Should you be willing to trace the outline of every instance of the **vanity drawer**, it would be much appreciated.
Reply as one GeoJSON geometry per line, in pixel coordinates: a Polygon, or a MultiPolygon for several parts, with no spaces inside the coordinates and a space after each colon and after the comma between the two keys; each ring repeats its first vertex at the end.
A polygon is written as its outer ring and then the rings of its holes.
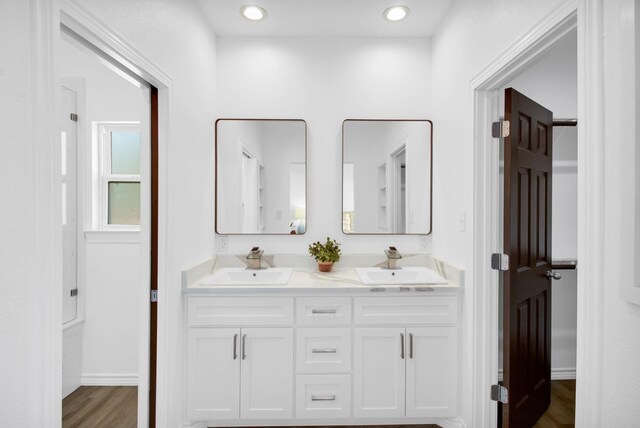
{"type": "Polygon", "coordinates": [[[293,321],[293,298],[253,298],[243,297],[239,298],[229,297],[190,297],[188,301],[188,326],[256,326],[265,325],[274,326],[291,325],[293,321]]]}
{"type": "Polygon", "coordinates": [[[455,324],[457,320],[458,305],[456,296],[435,296],[431,297],[392,297],[388,298],[372,297],[364,297],[354,298],[354,323],[364,325],[404,325],[419,324],[423,325],[434,324],[455,324]]]}
{"type": "Polygon", "coordinates": [[[347,325],[351,323],[351,298],[347,297],[314,297],[312,298],[298,298],[296,308],[296,319],[298,325],[320,326],[321,325],[347,325]]]}
{"type": "Polygon", "coordinates": [[[351,411],[351,375],[345,374],[341,375],[298,375],[296,378],[296,418],[305,419],[315,418],[319,419],[328,418],[343,418],[350,417],[351,411]]]}
{"type": "Polygon", "coordinates": [[[326,373],[347,372],[351,370],[351,327],[344,327],[340,328],[297,328],[296,355],[296,364],[297,372],[302,373],[326,373]]]}

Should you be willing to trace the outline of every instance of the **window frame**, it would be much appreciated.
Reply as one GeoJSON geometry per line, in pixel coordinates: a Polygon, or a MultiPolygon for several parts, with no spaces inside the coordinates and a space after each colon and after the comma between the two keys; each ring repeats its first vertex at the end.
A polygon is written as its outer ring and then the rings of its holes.
{"type": "Polygon", "coordinates": [[[141,186],[141,174],[113,174],[111,171],[111,162],[112,158],[111,149],[111,139],[107,137],[114,131],[139,131],[142,139],[141,128],[141,123],[137,121],[103,121],[95,123],[97,127],[98,147],[99,168],[98,175],[98,187],[97,204],[98,214],[97,218],[98,224],[100,230],[124,231],[141,231],[140,224],[135,225],[119,224],[111,224],[108,222],[109,216],[109,183],[118,183],[122,182],[139,183],[141,186]]]}

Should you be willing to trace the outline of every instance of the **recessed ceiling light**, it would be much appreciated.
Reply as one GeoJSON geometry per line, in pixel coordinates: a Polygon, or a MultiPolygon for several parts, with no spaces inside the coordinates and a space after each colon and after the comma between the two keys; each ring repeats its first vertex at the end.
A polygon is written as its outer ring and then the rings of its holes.
{"type": "Polygon", "coordinates": [[[264,9],[258,6],[252,5],[246,5],[241,7],[240,11],[243,16],[248,19],[254,21],[258,21],[266,18],[267,13],[264,9]]]}
{"type": "Polygon", "coordinates": [[[394,6],[386,9],[383,13],[384,18],[391,22],[400,21],[404,19],[408,16],[409,12],[409,8],[405,6],[394,6]]]}

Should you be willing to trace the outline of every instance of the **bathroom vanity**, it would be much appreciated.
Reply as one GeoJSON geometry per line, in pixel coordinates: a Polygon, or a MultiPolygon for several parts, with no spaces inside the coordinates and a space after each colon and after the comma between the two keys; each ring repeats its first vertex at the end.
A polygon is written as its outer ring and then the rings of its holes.
{"type": "MultiPolygon", "coordinates": [[[[202,279],[224,265],[232,266],[239,261],[229,257],[206,263],[183,274],[187,345],[187,385],[186,404],[189,421],[194,426],[221,426],[439,423],[446,426],[445,419],[457,416],[459,377],[460,300],[464,272],[443,264],[438,267],[448,283],[430,286],[393,284],[381,286],[362,285],[353,268],[345,267],[329,274],[320,273],[311,268],[295,268],[287,285],[202,285],[202,279]]],[[[431,257],[424,255],[406,258],[409,263],[435,265],[431,257]]]]}

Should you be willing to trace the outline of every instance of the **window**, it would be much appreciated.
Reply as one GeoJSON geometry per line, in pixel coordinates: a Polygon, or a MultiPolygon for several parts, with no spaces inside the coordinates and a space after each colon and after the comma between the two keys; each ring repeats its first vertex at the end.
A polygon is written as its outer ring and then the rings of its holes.
{"type": "Polygon", "coordinates": [[[140,224],[140,155],[141,135],[139,122],[104,122],[98,124],[97,128],[99,143],[100,168],[99,199],[99,221],[101,228],[138,229],[140,224]]]}

